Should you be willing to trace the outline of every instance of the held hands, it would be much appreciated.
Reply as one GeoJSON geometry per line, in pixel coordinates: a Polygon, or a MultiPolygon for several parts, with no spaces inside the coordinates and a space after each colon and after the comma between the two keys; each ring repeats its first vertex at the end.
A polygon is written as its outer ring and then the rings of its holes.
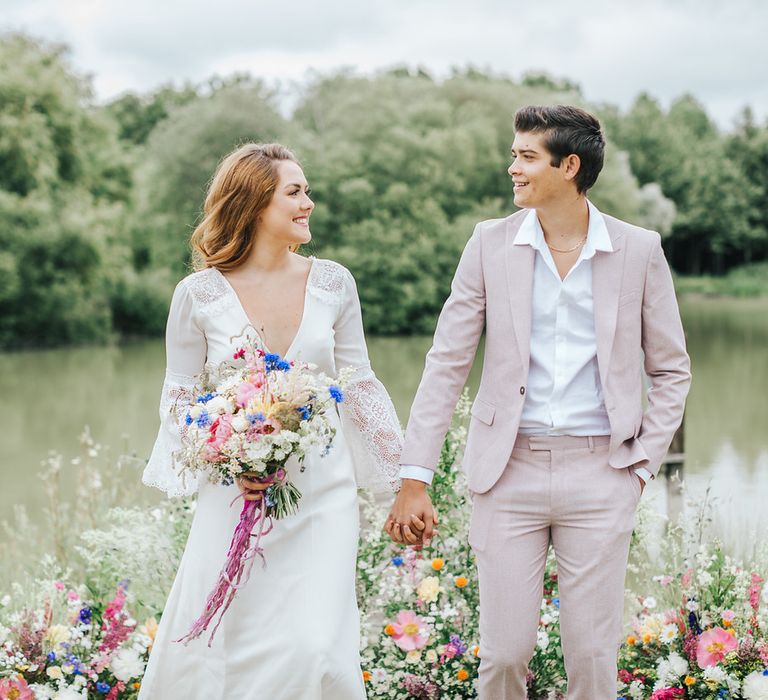
{"type": "Polygon", "coordinates": [[[393,541],[404,544],[417,545],[429,545],[435,531],[435,527],[438,523],[437,513],[432,505],[430,498],[427,492],[427,483],[413,479],[403,479],[401,488],[397,495],[384,526],[384,529],[393,541]]]}

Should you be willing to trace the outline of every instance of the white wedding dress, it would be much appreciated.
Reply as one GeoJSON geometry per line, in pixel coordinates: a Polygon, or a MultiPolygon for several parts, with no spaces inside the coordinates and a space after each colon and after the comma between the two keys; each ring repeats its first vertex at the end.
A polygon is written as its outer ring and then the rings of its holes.
{"type": "Polygon", "coordinates": [[[230,359],[243,332],[257,337],[232,286],[214,267],[189,275],[178,284],[173,297],[167,327],[167,371],[161,402],[161,428],[142,480],[176,497],[197,494],[196,508],[187,544],[164,610],[139,695],[139,700],[358,700],[366,698],[359,660],[359,620],[355,592],[356,553],[359,532],[357,486],[394,490],[397,483],[402,434],[390,397],[370,369],[355,283],[348,270],[329,260],[313,259],[305,294],[303,319],[285,358],[315,363],[320,371],[334,377],[342,367],[356,367],[357,372],[332,418],[338,430],[329,456],[311,454],[302,473],[291,459],[287,466],[291,478],[303,494],[298,514],[279,521],[262,541],[267,564],[263,569],[257,559],[247,584],[238,591],[209,649],[208,640],[212,628],[186,646],[174,641],[183,636],[203,610],[206,597],[217,579],[243,505],[236,486],[213,485],[204,479],[180,478],[174,454],[180,449],[180,417],[191,398],[190,390],[204,365],[230,359]]]}

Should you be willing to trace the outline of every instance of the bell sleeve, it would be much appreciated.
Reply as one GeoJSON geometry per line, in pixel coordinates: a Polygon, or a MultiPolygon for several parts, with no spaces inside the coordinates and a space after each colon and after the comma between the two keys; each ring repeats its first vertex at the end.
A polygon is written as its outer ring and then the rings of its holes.
{"type": "Polygon", "coordinates": [[[352,366],[356,371],[344,392],[344,400],[338,404],[345,438],[351,449],[358,486],[368,488],[376,492],[386,491],[391,492],[399,489],[399,464],[403,441],[402,429],[390,396],[371,368],[364,336],[360,304],[354,279],[348,271],[344,269],[343,294],[341,308],[334,327],[336,371],[352,366]]]}
{"type": "Polygon", "coordinates": [[[170,307],[166,330],[166,372],[159,406],[160,426],[158,435],[142,477],[143,484],[161,489],[170,497],[192,496],[197,490],[199,477],[188,472],[181,474],[178,456],[182,446],[182,437],[185,426],[184,419],[188,407],[194,400],[194,389],[198,376],[204,368],[207,352],[207,341],[196,316],[194,300],[183,279],[175,289],[170,307]]]}

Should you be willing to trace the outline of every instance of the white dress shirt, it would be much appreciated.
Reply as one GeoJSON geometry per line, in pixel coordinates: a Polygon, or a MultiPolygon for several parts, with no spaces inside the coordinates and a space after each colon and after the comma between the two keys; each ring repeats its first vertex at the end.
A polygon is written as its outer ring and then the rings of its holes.
{"type": "MultiPolygon", "coordinates": [[[[575,264],[561,281],[535,210],[531,210],[521,225],[513,245],[531,245],[536,252],[533,279],[530,363],[525,400],[518,434],[589,436],[610,435],[611,429],[603,398],[598,366],[592,290],[592,259],[597,251],[611,252],[613,249],[603,216],[589,201],[589,223],[586,241],[575,264]]],[[[400,476],[431,483],[433,471],[420,466],[402,465],[400,476]]],[[[636,467],[637,474],[646,482],[652,478],[650,471],[636,467]]]]}

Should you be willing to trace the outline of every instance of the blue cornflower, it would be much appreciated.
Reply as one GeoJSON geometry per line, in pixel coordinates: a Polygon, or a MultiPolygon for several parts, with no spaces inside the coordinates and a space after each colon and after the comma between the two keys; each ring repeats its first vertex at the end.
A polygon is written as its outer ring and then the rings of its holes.
{"type": "Polygon", "coordinates": [[[197,398],[197,403],[206,403],[215,396],[216,396],[215,392],[210,392],[203,395],[202,395],[197,398]]]}
{"type": "Polygon", "coordinates": [[[342,402],[344,397],[341,389],[337,386],[333,385],[333,386],[329,387],[329,393],[332,398],[338,403],[342,402]]]}
{"type": "Polygon", "coordinates": [[[90,624],[91,620],[91,610],[89,607],[85,607],[80,610],[79,615],[79,620],[85,624],[90,624]]]}
{"type": "Polygon", "coordinates": [[[104,694],[108,693],[111,689],[111,687],[109,684],[102,682],[98,682],[96,685],[96,690],[101,693],[104,694]]]}
{"type": "Polygon", "coordinates": [[[290,368],[290,364],[286,361],[282,360],[281,361],[277,363],[277,369],[281,371],[287,372],[290,368]]]}
{"type": "Polygon", "coordinates": [[[723,698],[728,697],[728,691],[724,689],[720,689],[718,692],[718,697],[719,697],[723,698]]]}
{"type": "Polygon", "coordinates": [[[300,414],[302,419],[303,420],[307,420],[310,418],[311,412],[309,407],[307,406],[302,406],[296,409],[300,414]]]}
{"type": "Polygon", "coordinates": [[[247,414],[247,419],[251,425],[255,425],[258,422],[265,422],[265,415],[261,412],[259,412],[255,414],[247,414]]]}
{"type": "Polygon", "coordinates": [[[700,626],[695,612],[690,612],[688,617],[690,629],[696,634],[701,634],[702,630],[700,626]]]}
{"type": "Polygon", "coordinates": [[[118,583],[119,587],[125,590],[127,590],[129,586],[131,580],[127,578],[122,580],[118,583]]]}
{"type": "Polygon", "coordinates": [[[764,670],[763,669],[762,675],[767,676],[768,676],[768,668],[764,670]]]}
{"type": "Polygon", "coordinates": [[[265,365],[268,372],[277,370],[280,371],[288,371],[290,368],[290,364],[284,360],[276,353],[267,353],[264,357],[265,365]]]}
{"type": "Polygon", "coordinates": [[[185,417],[185,424],[190,426],[193,421],[193,418],[192,418],[190,413],[188,412],[185,417]]]}
{"type": "Polygon", "coordinates": [[[396,556],[391,559],[391,563],[396,566],[402,566],[404,562],[403,558],[399,556],[396,556]]]}
{"type": "Polygon", "coordinates": [[[53,662],[56,660],[56,655],[54,651],[50,651],[47,656],[48,661],[53,662]]]}
{"type": "Polygon", "coordinates": [[[560,605],[560,600],[558,596],[557,598],[553,598],[552,602],[554,606],[558,609],[559,609],[560,605]]]}
{"type": "Polygon", "coordinates": [[[211,420],[207,410],[203,409],[200,415],[196,421],[197,426],[201,428],[211,424],[211,420]]]}

